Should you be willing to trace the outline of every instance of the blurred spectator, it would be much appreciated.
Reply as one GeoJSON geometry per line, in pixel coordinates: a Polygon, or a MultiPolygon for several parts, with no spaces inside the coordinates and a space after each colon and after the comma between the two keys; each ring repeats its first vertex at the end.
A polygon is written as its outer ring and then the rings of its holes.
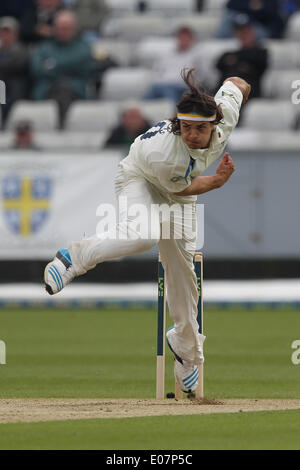
{"type": "Polygon", "coordinates": [[[88,43],[82,40],[78,33],[77,21],[75,15],[69,11],[61,11],[56,16],[54,22],[54,38],[39,45],[33,54],[31,67],[34,80],[34,84],[32,92],[33,100],[53,99],[58,102],[60,114],[60,127],[63,127],[65,114],[72,101],[76,99],[86,99],[89,79],[94,64],[91,54],[91,49],[88,43]]]}
{"type": "Polygon", "coordinates": [[[137,0],[136,9],[138,12],[143,13],[147,12],[149,8],[147,1],[148,0],[137,0]]]}
{"type": "Polygon", "coordinates": [[[120,123],[112,131],[105,144],[105,147],[122,147],[126,151],[127,151],[135,138],[144,133],[152,126],[143,115],[140,109],[136,107],[129,107],[122,112],[120,123]]]}
{"type": "Polygon", "coordinates": [[[217,37],[220,38],[229,38],[233,36],[233,25],[238,15],[242,13],[248,15],[256,29],[259,39],[270,38],[277,39],[282,38],[284,31],[284,21],[281,8],[282,4],[281,5],[282,0],[229,0],[224,11],[219,31],[217,37]]]}
{"type": "Polygon", "coordinates": [[[105,0],[63,0],[64,6],[71,9],[75,14],[78,19],[79,28],[84,34],[84,38],[91,41],[96,40],[99,36],[99,32],[104,19],[108,13],[108,9],[105,0]]]}
{"type": "Polygon", "coordinates": [[[285,16],[289,17],[291,15],[300,9],[300,0],[281,0],[281,8],[285,16]]]}
{"type": "Polygon", "coordinates": [[[289,19],[295,12],[299,11],[300,7],[300,0],[281,0],[281,10],[284,23],[284,27],[285,29],[287,24],[289,20],[289,19]]]}
{"type": "Polygon", "coordinates": [[[105,73],[109,68],[114,67],[118,67],[119,65],[112,56],[110,56],[104,49],[101,53],[100,46],[96,49],[92,49],[92,58],[95,59],[93,72],[91,76],[91,81],[89,91],[89,99],[98,99],[102,85],[102,81],[105,73]]]}
{"type": "Polygon", "coordinates": [[[204,3],[205,1],[208,2],[209,0],[194,0],[195,2],[195,10],[198,11],[202,11],[203,9],[204,3]]]}
{"type": "Polygon", "coordinates": [[[150,99],[167,98],[172,100],[176,103],[180,98],[182,94],[186,89],[180,75],[180,70],[187,67],[192,68],[194,67],[196,62],[195,45],[196,41],[194,32],[191,28],[184,26],[179,28],[176,34],[177,45],[175,50],[166,56],[165,55],[157,58],[153,65],[154,72],[156,76],[152,85],[144,97],[146,99],[150,99]]]}
{"type": "MultiPolygon", "coordinates": [[[[149,9],[149,4],[151,4],[151,0],[136,0],[136,10],[142,13],[145,12],[147,12],[149,9]]],[[[195,5],[194,8],[197,11],[202,11],[203,7],[205,1],[211,1],[209,0],[194,0],[195,5]]]]}
{"type": "Polygon", "coordinates": [[[0,17],[9,16],[19,19],[20,19],[32,8],[34,4],[34,0],[1,0],[0,3],[0,17]]]}
{"type": "Polygon", "coordinates": [[[12,105],[15,101],[26,97],[28,88],[28,66],[29,60],[28,53],[24,46],[18,41],[18,21],[11,17],[0,18],[0,80],[4,81],[6,85],[6,105],[2,105],[2,115],[4,124],[12,105]]]}
{"type": "Polygon", "coordinates": [[[58,12],[58,11],[63,9],[61,0],[35,0],[35,4],[33,8],[27,11],[27,12],[22,19],[21,24],[21,36],[23,41],[30,43],[34,43],[43,40],[52,38],[54,34],[54,28],[53,24],[55,16],[58,12]]]}
{"type": "Polygon", "coordinates": [[[220,87],[225,79],[232,76],[237,76],[246,80],[252,87],[249,98],[256,98],[261,96],[261,80],[268,64],[268,51],[258,43],[256,31],[249,19],[246,15],[241,15],[237,20],[234,26],[235,35],[240,44],[240,48],[234,51],[225,52],[218,60],[215,67],[221,72],[220,80],[217,88],[220,87]]]}
{"type": "Polygon", "coordinates": [[[22,120],[17,123],[15,129],[14,142],[11,149],[18,150],[41,150],[34,142],[33,130],[31,122],[26,120],[22,120]]]}

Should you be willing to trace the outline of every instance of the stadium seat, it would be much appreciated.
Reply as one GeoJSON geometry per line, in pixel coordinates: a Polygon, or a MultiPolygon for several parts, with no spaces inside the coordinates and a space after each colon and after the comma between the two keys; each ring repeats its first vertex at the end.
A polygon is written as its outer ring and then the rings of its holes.
{"type": "Polygon", "coordinates": [[[240,127],[235,129],[233,133],[229,136],[228,147],[229,151],[239,151],[258,150],[264,148],[269,143],[265,138],[266,131],[255,130],[247,128],[240,127]]]}
{"type": "Polygon", "coordinates": [[[300,147],[300,137],[299,133],[290,130],[286,130],[279,132],[275,130],[271,131],[237,128],[230,136],[228,144],[229,151],[272,151],[284,150],[287,151],[297,151],[300,147]]]}
{"type": "Polygon", "coordinates": [[[292,70],[276,70],[267,72],[264,76],[262,83],[262,92],[264,97],[271,98],[283,98],[291,100],[292,95],[294,91],[292,86],[294,82],[300,79],[300,69],[294,69],[292,70]]]}
{"type": "Polygon", "coordinates": [[[107,130],[117,124],[118,120],[118,104],[114,102],[84,101],[77,101],[70,107],[66,117],[65,126],[66,130],[71,131],[83,131],[87,132],[103,131],[107,130]]]}
{"type": "Polygon", "coordinates": [[[148,10],[158,12],[163,14],[172,15],[178,15],[188,13],[192,13],[195,8],[195,4],[194,0],[155,0],[148,0],[148,10]]]}
{"type": "MultiPolygon", "coordinates": [[[[160,0],[147,0],[147,12],[157,12],[164,15],[178,15],[184,13],[191,13],[195,8],[194,0],[164,0],[163,2],[160,0]]],[[[117,17],[125,14],[129,15],[137,11],[138,4],[138,0],[107,0],[107,5],[109,8],[109,13],[113,16],[117,17]]]]}
{"type": "Polygon", "coordinates": [[[42,150],[49,151],[59,150],[60,151],[80,151],[84,150],[88,152],[97,151],[100,149],[106,140],[107,136],[107,131],[85,132],[78,132],[58,131],[60,132],[44,133],[36,133],[35,140],[37,144],[42,150]]]}
{"type": "Polygon", "coordinates": [[[102,86],[100,92],[100,99],[112,100],[137,99],[141,99],[150,85],[152,77],[151,73],[148,69],[136,67],[131,68],[112,68],[106,71],[103,76],[102,86]]]}
{"type": "Polygon", "coordinates": [[[0,133],[0,147],[1,151],[6,149],[10,148],[13,143],[14,137],[14,133],[10,131],[5,131],[0,133]]]}
{"type": "Polygon", "coordinates": [[[215,38],[220,22],[220,18],[219,14],[209,14],[195,13],[192,15],[186,15],[179,18],[174,18],[170,20],[171,28],[171,32],[173,33],[181,26],[187,26],[194,30],[196,34],[198,40],[204,40],[208,39],[215,38]]]}
{"type": "Polygon", "coordinates": [[[289,19],[286,30],[285,37],[286,39],[293,40],[300,40],[300,12],[295,12],[289,19]]]}
{"type": "MultiPolygon", "coordinates": [[[[73,151],[71,152],[84,150],[88,152],[99,151],[106,140],[107,136],[107,132],[103,131],[97,132],[79,132],[54,131],[50,132],[34,132],[34,141],[39,148],[43,151],[49,151],[47,152],[56,151],[64,152],[73,151]]],[[[12,146],[14,142],[14,133],[11,131],[5,131],[0,134],[0,147],[1,151],[9,150],[13,151],[12,146]]]]}
{"type": "Polygon", "coordinates": [[[148,37],[141,41],[137,46],[135,53],[135,62],[141,66],[143,66],[151,68],[155,59],[159,56],[161,58],[168,54],[176,48],[176,42],[175,38],[171,37],[148,37]]]}
{"type": "Polygon", "coordinates": [[[295,127],[296,110],[292,103],[288,101],[276,100],[278,101],[259,99],[252,99],[245,107],[243,116],[242,125],[244,129],[263,130],[291,130],[295,127]]]}
{"type": "Polygon", "coordinates": [[[237,49],[238,45],[237,41],[233,39],[225,40],[221,40],[215,39],[202,42],[196,46],[196,55],[198,58],[198,63],[197,67],[199,70],[199,80],[204,82],[204,84],[208,84],[211,89],[212,89],[217,85],[219,74],[215,67],[216,62],[218,59],[224,52],[237,49]]]}
{"type": "Polygon", "coordinates": [[[100,59],[109,56],[116,61],[116,63],[122,66],[128,66],[133,63],[134,51],[132,44],[124,41],[106,39],[102,39],[98,41],[95,41],[92,45],[92,49],[93,57],[99,60],[100,59]]]}
{"type": "Polygon", "coordinates": [[[145,36],[155,36],[157,35],[162,36],[170,33],[169,22],[166,22],[162,16],[157,14],[132,14],[132,15],[115,18],[108,18],[101,30],[104,37],[110,37],[119,38],[125,41],[139,41],[145,38],[145,36]]]}
{"type": "Polygon", "coordinates": [[[109,10],[113,10],[134,11],[136,7],[137,4],[137,0],[106,0],[106,4],[109,10]]]}
{"type": "Polygon", "coordinates": [[[269,69],[277,70],[292,69],[300,65],[299,43],[295,42],[278,40],[269,40],[265,42],[265,46],[268,50],[269,54],[269,69]]]}
{"type": "Polygon", "coordinates": [[[205,12],[209,11],[210,12],[217,10],[222,11],[225,7],[226,2],[227,4],[227,0],[205,0],[204,3],[203,11],[205,12]]]}
{"type": "Polygon", "coordinates": [[[285,131],[280,132],[272,133],[272,138],[268,138],[268,148],[271,150],[276,150],[281,149],[285,151],[283,152],[296,151],[297,153],[297,158],[299,154],[300,142],[300,137],[299,132],[285,131]]]}
{"type": "Polygon", "coordinates": [[[58,108],[56,102],[52,100],[42,101],[34,101],[20,100],[14,104],[9,115],[6,127],[8,130],[12,130],[15,126],[16,122],[22,120],[29,120],[32,122],[33,126],[36,131],[46,131],[55,130],[58,126],[58,108]]]}
{"type": "Polygon", "coordinates": [[[131,14],[135,12],[137,8],[137,0],[106,0],[106,5],[108,8],[108,14],[110,18],[114,17],[118,17],[131,14]]]}

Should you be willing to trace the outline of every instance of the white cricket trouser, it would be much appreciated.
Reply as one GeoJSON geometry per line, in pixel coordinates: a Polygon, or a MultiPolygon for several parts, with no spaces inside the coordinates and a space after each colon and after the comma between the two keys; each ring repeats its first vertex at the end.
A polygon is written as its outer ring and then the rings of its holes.
{"type": "MultiPolygon", "coordinates": [[[[116,178],[116,193],[119,198],[126,198],[127,209],[120,207],[119,212],[119,219],[113,229],[73,243],[68,247],[74,268],[78,274],[82,274],[93,268],[99,263],[112,259],[143,252],[158,244],[167,283],[167,297],[170,314],[174,322],[178,351],[182,358],[195,364],[201,362],[201,344],[199,338],[197,318],[197,306],[198,300],[197,281],[194,269],[193,259],[196,243],[196,224],[195,203],[187,204],[189,210],[173,213],[171,219],[163,215],[158,216],[158,205],[166,204],[171,207],[171,202],[142,177],[129,177],[120,166],[116,178]],[[136,203],[147,208],[147,212],[142,214],[137,225],[136,216],[129,211],[136,203]],[[183,217],[184,213],[184,228],[183,225],[183,217]]],[[[179,205],[182,209],[184,205],[179,205]]]]}

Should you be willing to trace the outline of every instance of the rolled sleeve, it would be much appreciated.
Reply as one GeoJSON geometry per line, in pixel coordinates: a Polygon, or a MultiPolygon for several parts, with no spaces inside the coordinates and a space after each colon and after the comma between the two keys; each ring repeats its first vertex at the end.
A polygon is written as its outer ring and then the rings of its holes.
{"type": "Polygon", "coordinates": [[[243,99],[243,95],[239,88],[231,81],[227,81],[218,91],[215,96],[215,100],[217,104],[221,106],[224,118],[219,125],[223,130],[226,134],[230,134],[232,130],[236,127],[239,118],[240,110],[243,99]]]}

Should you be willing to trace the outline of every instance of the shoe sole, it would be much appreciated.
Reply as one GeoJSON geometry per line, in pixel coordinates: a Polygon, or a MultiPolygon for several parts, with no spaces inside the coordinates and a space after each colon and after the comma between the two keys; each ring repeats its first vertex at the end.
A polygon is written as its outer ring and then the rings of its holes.
{"type": "Polygon", "coordinates": [[[62,250],[58,250],[58,251],[52,261],[45,266],[44,274],[45,288],[47,292],[51,295],[55,295],[54,294],[59,292],[63,289],[64,285],[63,281],[59,275],[61,281],[61,285],[58,291],[57,292],[53,292],[53,290],[49,283],[47,281],[49,278],[49,274],[48,272],[54,260],[57,259],[64,265],[66,269],[70,269],[69,268],[72,264],[70,259],[66,257],[62,250]]]}
{"type": "Polygon", "coordinates": [[[49,262],[45,268],[44,272],[45,288],[45,289],[49,295],[54,295],[54,293],[50,285],[46,282],[48,278],[48,270],[53,261],[49,262]]]}
{"type": "MultiPolygon", "coordinates": [[[[175,358],[179,363],[183,364],[183,361],[181,357],[177,355],[173,349],[170,344],[167,336],[166,335],[166,339],[168,346],[173,354],[175,358]]],[[[175,327],[170,327],[168,331],[172,330],[175,327]]]]}
{"type": "MultiPolygon", "coordinates": [[[[183,364],[183,361],[181,357],[177,355],[171,346],[168,340],[168,338],[166,335],[166,340],[169,348],[173,354],[174,355],[174,359],[178,361],[179,363],[183,364]]],[[[194,394],[195,392],[190,389],[188,390],[183,390],[180,386],[181,391],[186,394],[194,394]]],[[[175,327],[170,327],[168,331],[172,330],[175,327]]]]}

